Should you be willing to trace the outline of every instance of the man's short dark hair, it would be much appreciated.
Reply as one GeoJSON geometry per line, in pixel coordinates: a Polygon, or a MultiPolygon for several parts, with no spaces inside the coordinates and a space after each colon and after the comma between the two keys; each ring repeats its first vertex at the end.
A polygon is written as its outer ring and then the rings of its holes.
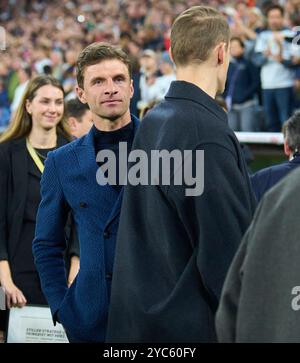
{"type": "Polygon", "coordinates": [[[89,110],[89,109],[88,105],[83,103],[78,99],[70,99],[66,104],[66,113],[67,117],[73,117],[77,119],[79,123],[80,121],[81,123],[82,118],[87,110],[89,110]]]}
{"type": "Polygon", "coordinates": [[[85,48],[79,55],[76,65],[76,71],[78,86],[83,88],[84,78],[84,72],[86,67],[88,66],[97,64],[105,60],[111,60],[116,59],[121,61],[127,66],[129,74],[131,80],[132,76],[131,64],[129,56],[120,48],[104,43],[92,43],[85,48]]]}
{"type": "Polygon", "coordinates": [[[277,4],[272,4],[274,5],[270,5],[266,10],[266,14],[267,18],[270,12],[271,11],[275,10],[279,10],[280,11],[282,16],[284,16],[284,8],[281,6],[277,4]]]}
{"type": "Polygon", "coordinates": [[[287,141],[287,143],[290,149],[294,152],[300,152],[300,111],[296,111],[283,125],[282,130],[284,137],[287,141]]]}

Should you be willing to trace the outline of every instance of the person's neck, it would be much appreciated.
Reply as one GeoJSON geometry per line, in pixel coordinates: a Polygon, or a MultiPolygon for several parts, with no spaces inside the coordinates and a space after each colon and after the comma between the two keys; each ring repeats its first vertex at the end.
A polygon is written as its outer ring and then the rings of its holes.
{"type": "Polygon", "coordinates": [[[43,149],[48,149],[56,147],[57,143],[57,137],[56,128],[53,128],[49,130],[33,128],[30,133],[28,137],[30,143],[33,147],[43,149]]]}
{"type": "Polygon", "coordinates": [[[179,81],[185,81],[193,84],[200,88],[211,97],[215,99],[218,89],[218,83],[216,75],[216,69],[205,66],[193,65],[187,66],[182,68],[178,67],[176,73],[176,79],[179,81]]]}
{"type": "Polygon", "coordinates": [[[131,122],[131,118],[129,110],[126,114],[122,116],[118,119],[114,121],[108,120],[110,119],[100,118],[98,115],[98,118],[95,114],[93,118],[94,122],[94,125],[98,130],[103,131],[109,132],[110,131],[114,131],[120,129],[125,126],[131,122]]]}

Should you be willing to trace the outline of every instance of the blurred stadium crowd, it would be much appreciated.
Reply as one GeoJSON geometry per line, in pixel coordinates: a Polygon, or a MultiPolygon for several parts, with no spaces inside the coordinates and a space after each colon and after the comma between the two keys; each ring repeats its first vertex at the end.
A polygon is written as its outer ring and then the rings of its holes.
{"type": "Polygon", "coordinates": [[[62,83],[67,100],[75,98],[75,64],[78,54],[87,44],[102,41],[120,45],[131,56],[133,64],[135,93],[131,106],[131,112],[139,117],[163,98],[176,74],[168,54],[170,31],[173,20],[180,12],[193,5],[206,4],[217,8],[223,12],[231,27],[233,39],[231,45],[232,60],[230,65],[226,90],[220,101],[229,113],[229,124],[235,131],[280,131],[283,122],[290,117],[295,108],[299,108],[300,76],[300,46],[294,46],[297,42],[297,27],[300,23],[300,0],[273,1],[237,0],[233,1],[213,0],[200,1],[196,0],[100,0],[87,2],[83,0],[62,0],[58,1],[40,0],[5,0],[0,2],[0,25],[6,32],[6,49],[0,52],[0,127],[6,127],[21,99],[29,79],[36,74],[52,74],[62,83]],[[283,6],[276,8],[270,8],[273,4],[283,6]]]}

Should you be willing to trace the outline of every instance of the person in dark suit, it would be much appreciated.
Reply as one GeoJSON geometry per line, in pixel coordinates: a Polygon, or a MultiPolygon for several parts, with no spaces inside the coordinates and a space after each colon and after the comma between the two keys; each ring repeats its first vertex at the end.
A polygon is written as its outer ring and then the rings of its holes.
{"type": "Polygon", "coordinates": [[[42,201],[38,211],[36,232],[33,244],[33,251],[43,290],[50,306],[54,322],[59,321],[64,327],[70,342],[103,342],[105,338],[115,247],[123,190],[119,174],[115,185],[97,183],[99,174],[104,177],[105,172],[100,167],[104,165],[98,158],[98,152],[109,151],[118,159],[119,143],[126,143],[129,151],[139,123],[137,119],[130,115],[129,105],[133,90],[129,57],[122,50],[106,44],[95,43],[90,45],[80,53],[77,63],[77,93],[81,102],[88,104],[91,111],[94,125],[88,134],[66,146],[49,154],[41,183],[42,201]],[[64,273],[61,252],[64,248],[63,229],[67,213],[71,209],[77,229],[80,243],[80,271],[68,290],[64,273]]]}
{"type": "Polygon", "coordinates": [[[300,111],[296,111],[292,117],[283,124],[283,128],[282,130],[284,138],[284,151],[285,155],[289,158],[289,161],[260,170],[251,176],[251,180],[254,191],[258,202],[260,201],[264,194],[290,172],[299,166],[300,166],[300,111]]]}
{"type": "MultiPolygon", "coordinates": [[[[214,319],[227,269],[252,218],[255,203],[245,162],[238,142],[232,130],[228,127],[226,113],[215,101],[216,94],[224,90],[229,60],[229,44],[230,32],[226,20],[213,8],[197,6],[184,11],[174,22],[171,33],[171,54],[177,70],[177,81],[172,82],[165,99],[147,113],[134,140],[133,152],[143,152],[149,160],[159,152],[165,155],[172,152],[175,159],[166,166],[166,158],[151,165],[152,181],[135,185],[129,183],[125,187],[123,204],[121,213],[113,278],[107,338],[107,342],[216,342],[214,319]],[[183,169],[196,175],[195,180],[181,179],[183,169]],[[204,150],[204,160],[198,157],[204,150]]],[[[130,171],[133,163],[129,163],[130,171]]]]}
{"type": "Polygon", "coordinates": [[[7,307],[23,307],[26,303],[48,305],[41,288],[39,278],[34,263],[32,253],[32,243],[36,222],[36,215],[40,199],[40,181],[47,153],[69,142],[71,137],[67,131],[64,110],[64,95],[62,87],[56,79],[46,76],[38,76],[30,81],[24,96],[7,131],[0,137],[0,188],[1,192],[0,215],[0,284],[5,290],[7,307]]]}
{"type": "Polygon", "coordinates": [[[300,169],[296,168],[263,196],[250,226],[230,267],[224,285],[218,310],[216,316],[216,325],[218,341],[222,343],[300,343],[299,329],[300,323],[300,251],[299,236],[300,232],[299,223],[300,206],[299,191],[300,169]]]}

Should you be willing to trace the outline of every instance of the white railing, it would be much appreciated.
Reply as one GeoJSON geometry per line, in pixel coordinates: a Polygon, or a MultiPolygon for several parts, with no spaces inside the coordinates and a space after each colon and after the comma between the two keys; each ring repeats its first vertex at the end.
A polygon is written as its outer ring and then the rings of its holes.
{"type": "Polygon", "coordinates": [[[238,139],[241,143],[247,143],[264,144],[283,145],[284,140],[283,135],[282,133],[261,132],[235,132],[236,135],[238,139]]]}
{"type": "MultiPolygon", "coordinates": [[[[259,132],[235,132],[236,135],[239,141],[243,143],[269,144],[282,145],[284,141],[282,133],[259,132]]],[[[5,127],[0,127],[0,135],[5,129],[5,127]]]]}

